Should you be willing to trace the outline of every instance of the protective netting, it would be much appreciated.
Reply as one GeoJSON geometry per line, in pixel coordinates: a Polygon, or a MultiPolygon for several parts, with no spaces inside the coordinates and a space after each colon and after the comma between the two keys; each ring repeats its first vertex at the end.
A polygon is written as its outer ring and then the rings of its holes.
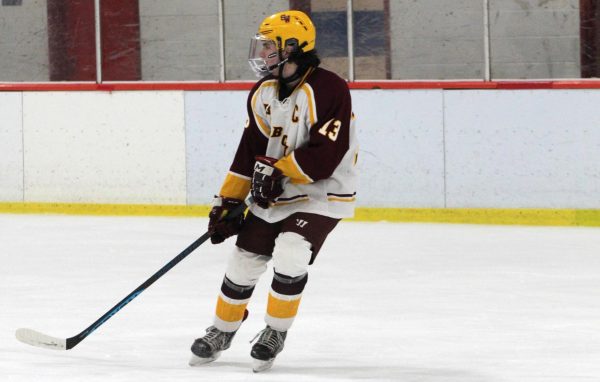
{"type": "Polygon", "coordinates": [[[255,78],[247,63],[248,41],[264,17],[287,8],[304,10],[313,19],[317,30],[317,49],[324,66],[349,79],[429,80],[579,78],[598,77],[600,72],[600,0],[461,0],[455,1],[353,0],[351,13],[347,1],[275,0],[232,0],[212,1],[180,0],[176,2],[103,0],[99,9],[95,9],[94,1],[70,0],[1,0],[0,14],[0,81],[139,81],[250,80],[255,78]]]}

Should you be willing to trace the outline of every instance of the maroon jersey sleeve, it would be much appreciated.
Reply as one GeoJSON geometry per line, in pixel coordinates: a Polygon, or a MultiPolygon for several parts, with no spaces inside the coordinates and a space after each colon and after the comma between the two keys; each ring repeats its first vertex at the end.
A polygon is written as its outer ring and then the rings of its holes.
{"type": "MultiPolygon", "coordinates": [[[[343,158],[349,148],[349,137],[352,109],[350,92],[346,83],[343,79],[331,72],[318,68],[307,81],[307,85],[311,87],[313,92],[317,119],[316,123],[310,127],[309,140],[308,145],[295,149],[293,153],[279,161],[277,167],[288,170],[283,172],[297,173],[295,170],[289,171],[291,167],[297,166],[299,171],[313,182],[330,177],[343,158]]],[[[297,182],[305,182],[297,178],[297,182]]]]}
{"type": "Polygon", "coordinates": [[[261,79],[252,89],[249,94],[247,101],[247,121],[229,172],[220,190],[220,195],[222,196],[240,199],[244,199],[250,190],[250,181],[253,173],[253,169],[256,155],[265,155],[268,139],[261,131],[257,123],[253,109],[252,100],[263,81],[261,79]]]}

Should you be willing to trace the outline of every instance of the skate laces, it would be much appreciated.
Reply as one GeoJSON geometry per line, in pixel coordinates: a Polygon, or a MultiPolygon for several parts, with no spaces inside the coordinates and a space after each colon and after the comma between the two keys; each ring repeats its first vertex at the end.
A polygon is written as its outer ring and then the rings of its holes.
{"type": "Polygon", "coordinates": [[[214,326],[210,326],[207,330],[206,335],[201,339],[210,345],[213,349],[217,349],[222,347],[227,341],[229,336],[227,332],[223,332],[218,329],[214,326]]]}
{"type": "Polygon", "coordinates": [[[250,342],[251,343],[255,341],[258,336],[259,338],[257,343],[265,346],[273,351],[279,349],[282,345],[285,339],[285,332],[280,332],[271,328],[268,325],[266,328],[257,333],[254,337],[250,342]]]}

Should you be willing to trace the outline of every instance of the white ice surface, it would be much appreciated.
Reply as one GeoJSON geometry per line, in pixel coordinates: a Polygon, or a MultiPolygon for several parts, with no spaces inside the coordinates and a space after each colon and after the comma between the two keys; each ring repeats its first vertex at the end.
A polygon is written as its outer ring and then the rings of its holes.
{"type": "Polygon", "coordinates": [[[204,232],[207,219],[0,215],[0,381],[353,381],[463,382],[480,381],[600,381],[600,229],[570,228],[371,223],[342,222],[327,241],[310,275],[298,317],[272,370],[261,374],[252,374],[249,341],[264,325],[263,316],[271,269],[262,279],[249,306],[250,316],[237,335],[231,348],[212,364],[194,369],[188,366],[190,344],[210,325],[227,255],[233,245],[233,239],[216,247],[207,242],[72,350],[58,351],[40,349],[17,342],[14,330],[25,326],[56,337],[71,337],[87,327],[204,232]]]}

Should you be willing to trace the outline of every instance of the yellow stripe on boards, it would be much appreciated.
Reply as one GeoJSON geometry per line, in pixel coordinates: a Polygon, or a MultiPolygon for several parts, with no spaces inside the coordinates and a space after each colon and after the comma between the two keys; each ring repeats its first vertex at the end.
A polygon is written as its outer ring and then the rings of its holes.
{"type": "Polygon", "coordinates": [[[469,208],[443,209],[406,209],[384,208],[358,208],[352,220],[359,221],[421,222],[471,224],[516,225],[563,226],[600,226],[600,210],[537,209],[473,209],[469,208]]]}
{"type": "Polygon", "coordinates": [[[159,205],[125,204],[90,204],[68,203],[0,203],[0,213],[27,214],[56,214],[79,215],[118,216],[161,216],[184,217],[192,217],[207,216],[211,209],[211,206],[159,205]]]}
{"type": "Polygon", "coordinates": [[[217,317],[222,320],[228,322],[233,322],[242,321],[247,304],[247,303],[237,305],[228,303],[219,296],[217,303],[216,312],[217,317]]]}
{"type": "Polygon", "coordinates": [[[290,301],[281,300],[276,298],[269,293],[268,298],[267,310],[267,314],[273,317],[281,319],[286,319],[295,317],[301,300],[300,298],[290,301]]]}
{"type": "MultiPolygon", "coordinates": [[[[434,209],[420,208],[373,208],[361,207],[356,209],[355,217],[345,221],[378,221],[424,223],[490,224],[505,225],[573,226],[587,226],[600,227],[600,209],[587,210],[567,209],[489,209],[451,208],[447,209],[439,208],[434,209]]],[[[146,205],[124,204],[89,204],[67,203],[0,203],[0,213],[19,214],[58,214],[81,215],[124,216],[162,216],[185,217],[206,217],[210,211],[211,207],[202,205],[191,206],[179,205],[146,205]]]]}

